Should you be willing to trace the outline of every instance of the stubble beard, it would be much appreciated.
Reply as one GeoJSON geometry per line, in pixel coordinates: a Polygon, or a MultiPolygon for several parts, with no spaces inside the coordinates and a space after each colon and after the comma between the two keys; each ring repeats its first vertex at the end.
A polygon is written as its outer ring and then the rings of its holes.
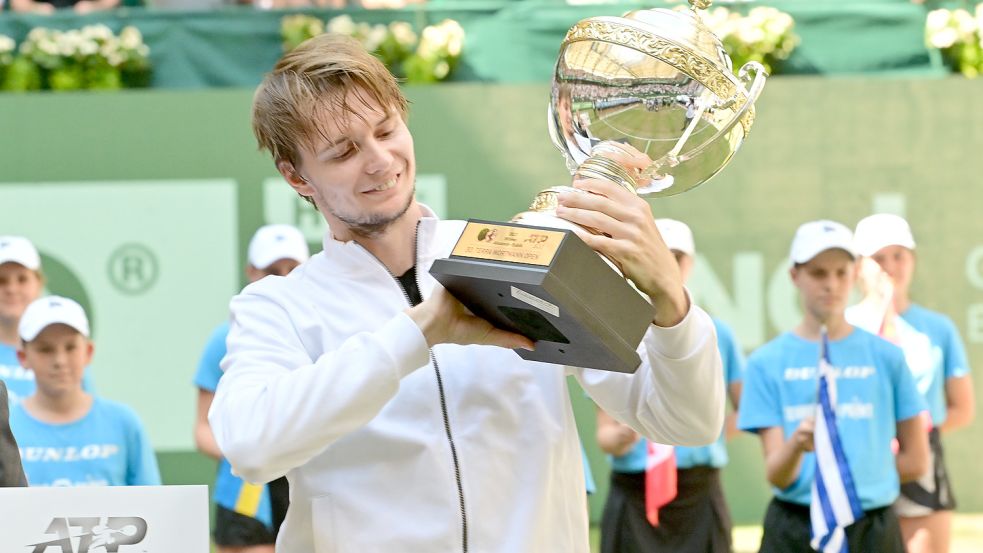
{"type": "Polygon", "coordinates": [[[374,214],[359,216],[354,216],[340,213],[328,207],[328,212],[346,225],[351,234],[364,238],[376,238],[380,236],[393,224],[405,215],[412,204],[415,196],[415,182],[405,203],[397,213],[385,214],[374,214]]]}

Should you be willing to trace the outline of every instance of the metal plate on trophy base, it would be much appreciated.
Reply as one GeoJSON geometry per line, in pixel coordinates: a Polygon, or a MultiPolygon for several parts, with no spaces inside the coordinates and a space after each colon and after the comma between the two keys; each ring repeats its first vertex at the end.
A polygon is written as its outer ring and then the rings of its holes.
{"type": "Polygon", "coordinates": [[[636,350],[653,317],[652,307],[645,298],[572,231],[471,219],[467,224],[450,257],[436,260],[429,271],[446,289],[474,313],[498,327],[524,335],[535,341],[535,351],[515,350],[524,359],[588,368],[633,373],[641,362],[636,350]]]}

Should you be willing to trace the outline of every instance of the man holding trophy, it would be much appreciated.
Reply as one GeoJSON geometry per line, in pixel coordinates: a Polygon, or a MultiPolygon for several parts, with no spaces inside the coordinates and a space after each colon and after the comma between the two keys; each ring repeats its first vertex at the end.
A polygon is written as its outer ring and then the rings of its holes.
{"type": "MultiPolygon", "coordinates": [[[[571,374],[601,407],[651,440],[669,444],[704,445],[716,439],[722,426],[724,393],[714,328],[708,315],[690,302],[674,258],[657,231],[649,205],[632,190],[598,172],[579,172],[570,189],[555,193],[555,216],[579,226],[574,232],[610,260],[651,304],[634,372],[615,372],[523,360],[512,349],[528,353],[544,343],[494,325],[472,313],[429,275],[435,259],[448,256],[466,225],[461,221],[440,221],[414,198],[415,156],[406,121],[407,103],[391,74],[356,42],[344,37],[321,34],[284,56],[257,90],[253,110],[253,130],[290,186],[319,210],[329,224],[322,251],[285,277],[270,277],[247,287],[231,304],[232,319],[224,370],[209,416],[218,445],[237,473],[258,484],[286,474],[291,484],[291,505],[278,538],[279,553],[373,551],[588,552],[588,520],[583,505],[584,478],[578,435],[565,380],[571,374]]],[[[631,147],[604,148],[599,164],[618,174],[644,175],[650,160],[631,147]]]]}

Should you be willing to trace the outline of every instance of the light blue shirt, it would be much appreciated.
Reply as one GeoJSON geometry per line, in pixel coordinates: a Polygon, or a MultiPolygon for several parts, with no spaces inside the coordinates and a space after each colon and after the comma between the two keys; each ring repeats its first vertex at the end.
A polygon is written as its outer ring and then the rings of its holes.
{"type": "MultiPolygon", "coordinates": [[[[259,498],[258,502],[241,502],[242,493],[246,488],[243,480],[232,473],[231,465],[224,458],[219,461],[213,495],[216,503],[225,508],[256,519],[272,528],[272,506],[268,488],[264,486],[259,498]]],[[[223,374],[220,364],[226,353],[226,339],[229,332],[229,322],[224,322],[215,329],[210,336],[202,354],[193,382],[198,388],[214,393],[223,374]]]]}
{"type": "MultiPolygon", "coordinates": [[[[699,447],[690,447],[678,446],[674,448],[676,457],[677,468],[686,469],[701,466],[720,468],[727,464],[728,458],[723,431],[717,441],[707,446],[699,447]]],[[[713,322],[715,326],[725,379],[728,385],[741,380],[744,360],[732,330],[724,323],[714,318],[713,322]]],[[[629,452],[622,456],[612,456],[612,470],[623,473],[635,473],[644,472],[647,458],[647,440],[641,438],[629,452]]]]}
{"type": "Polygon", "coordinates": [[[898,344],[904,350],[906,359],[914,377],[918,389],[926,401],[934,426],[939,426],[944,423],[947,417],[947,404],[945,396],[945,381],[949,379],[969,375],[970,369],[965,349],[956,327],[948,317],[912,303],[901,316],[902,321],[908,324],[896,324],[898,335],[898,344]]]}
{"type": "Polygon", "coordinates": [[[24,470],[30,486],[95,486],[160,485],[161,481],[156,458],[139,418],[128,406],[95,396],[89,412],[79,420],[65,424],[51,424],[40,421],[29,414],[21,403],[10,410],[10,426],[18,444],[24,470]]]}
{"type": "MultiPolygon", "coordinates": [[[[7,385],[10,405],[12,407],[35,392],[36,388],[34,372],[21,366],[16,354],[16,349],[6,344],[0,344],[0,379],[7,385]]],[[[82,389],[92,394],[93,390],[90,374],[91,370],[87,367],[84,372],[82,382],[82,389]]]]}
{"type": "MultiPolygon", "coordinates": [[[[896,433],[896,423],[917,415],[927,407],[917,390],[901,349],[878,337],[855,327],[847,337],[830,343],[829,358],[836,372],[838,430],[863,509],[868,510],[892,504],[899,492],[899,479],[891,446],[896,433]]],[[[751,431],[781,426],[786,440],[792,435],[803,418],[814,415],[817,392],[817,371],[819,344],[790,333],[784,333],[755,351],[748,360],[738,421],[739,429],[751,431]]],[[[805,453],[797,479],[787,488],[773,490],[780,499],[802,505],[810,504],[815,468],[814,453],[805,453]]]]}

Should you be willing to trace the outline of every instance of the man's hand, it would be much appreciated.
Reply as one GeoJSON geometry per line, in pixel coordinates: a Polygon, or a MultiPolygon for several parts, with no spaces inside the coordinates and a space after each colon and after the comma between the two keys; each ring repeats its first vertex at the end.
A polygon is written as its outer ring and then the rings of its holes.
{"type": "MultiPolygon", "coordinates": [[[[639,289],[651,298],[655,310],[653,321],[657,326],[668,327],[678,324],[690,309],[677,262],[658,231],[649,205],[645,200],[611,181],[591,178],[575,178],[572,186],[587,193],[564,192],[559,195],[558,216],[582,226],[596,229],[603,234],[594,234],[581,230],[574,231],[590,247],[614,261],[639,289]]],[[[620,163],[632,172],[638,172],[651,162],[648,157],[624,147],[621,151],[605,151],[605,156],[620,163]]]]}
{"type": "Polygon", "coordinates": [[[448,343],[464,345],[491,345],[513,349],[534,350],[534,341],[521,335],[496,328],[487,321],[472,314],[469,310],[442,287],[437,285],[431,297],[406,311],[407,315],[421,328],[429,347],[442,343],[448,343]]]}

